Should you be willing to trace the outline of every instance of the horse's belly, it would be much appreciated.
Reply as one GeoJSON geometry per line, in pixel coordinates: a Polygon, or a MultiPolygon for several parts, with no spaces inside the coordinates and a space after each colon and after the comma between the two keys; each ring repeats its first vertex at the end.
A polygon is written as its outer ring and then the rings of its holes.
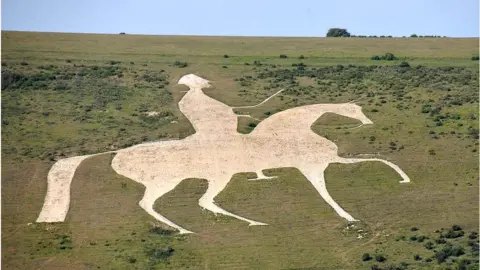
{"type": "Polygon", "coordinates": [[[143,183],[159,181],[175,181],[188,178],[198,178],[209,179],[219,177],[229,177],[237,170],[242,163],[239,159],[224,149],[217,149],[211,146],[195,145],[173,145],[169,147],[150,147],[143,149],[133,149],[126,151],[119,152],[112,162],[112,166],[116,172],[127,177],[143,183]]]}

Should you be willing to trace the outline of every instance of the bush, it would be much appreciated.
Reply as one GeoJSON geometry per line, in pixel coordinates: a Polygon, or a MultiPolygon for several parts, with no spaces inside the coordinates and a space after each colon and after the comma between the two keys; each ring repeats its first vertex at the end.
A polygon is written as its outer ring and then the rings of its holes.
{"type": "Polygon", "coordinates": [[[127,33],[123,32],[118,33],[121,35],[125,35],[127,33]]]}
{"type": "Polygon", "coordinates": [[[385,60],[389,61],[398,60],[397,56],[396,58],[392,53],[387,52],[386,54],[382,56],[378,56],[376,55],[371,57],[371,60],[385,60]]]}
{"type": "Polygon", "coordinates": [[[471,232],[468,237],[468,238],[474,240],[472,239],[477,239],[478,235],[478,233],[476,232],[471,232]]]}
{"type": "Polygon", "coordinates": [[[165,259],[173,255],[174,249],[170,247],[166,247],[168,248],[154,248],[147,251],[147,255],[149,255],[151,261],[152,260],[165,259]]]}
{"type": "Polygon", "coordinates": [[[418,228],[417,227],[413,227],[412,226],[411,231],[418,231],[418,228]]]}
{"type": "Polygon", "coordinates": [[[229,56],[225,54],[223,57],[225,58],[229,58],[229,56]]]}
{"type": "Polygon", "coordinates": [[[251,128],[254,128],[258,125],[255,123],[251,122],[247,125],[251,128]]]}
{"type": "Polygon", "coordinates": [[[382,60],[392,61],[393,60],[397,60],[397,59],[392,53],[388,53],[388,51],[384,56],[382,60]]]}
{"type": "Polygon", "coordinates": [[[451,256],[456,257],[460,256],[464,254],[465,254],[463,247],[459,246],[456,246],[454,247],[450,245],[447,245],[441,250],[435,253],[435,259],[436,257],[438,263],[440,263],[444,262],[447,258],[451,256]]]}
{"type": "Polygon", "coordinates": [[[382,262],[386,261],[386,257],[381,254],[376,254],[375,256],[375,260],[378,262],[382,262]]]}
{"type": "Polygon", "coordinates": [[[369,253],[364,253],[362,256],[362,261],[368,261],[372,259],[372,258],[369,253]]]}
{"type": "Polygon", "coordinates": [[[349,32],[345,29],[337,28],[330,28],[327,33],[326,36],[327,37],[349,37],[351,36],[349,32]]]}
{"type": "Polygon", "coordinates": [[[425,242],[423,241],[427,238],[426,237],[422,235],[423,236],[419,236],[417,239],[417,241],[421,243],[421,242],[425,242]]]}
{"type": "Polygon", "coordinates": [[[305,59],[304,55],[300,55],[299,58],[300,59],[305,59]]]}
{"type": "Polygon", "coordinates": [[[426,243],[425,243],[424,247],[429,250],[431,250],[435,247],[434,246],[433,242],[429,241],[426,243]]]}
{"type": "Polygon", "coordinates": [[[438,263],[443,263],[448,257],[448,256],[445,252],[441,251],[440,251],[435,254],[435,257],[438,263]]]}
{"type": "Polygon", "coordinates": [[[410,35],[411,38],[415,38],[419,37],[415,34],[410,35]]]}
{"type": "Polygon", "coordinates": [[[2,70],[1,75],[1,90],[7,89],[9,86],[14,84],[24,79],[25,77],[21,74],[17,73],[7,70],[2,70]]]}
{"type": "Polygon", "coordinates": [[[283,54],[282,53],[279,57],[282,59],[284,59],[288,58],[288,56],[283,54]]]}
{"type": "Polygon", "coordinates": [[[128,260],[129,263],[135,263],[136,262],[136,258],[130,257],[128,260]]]}
{"type": "Polygon", "coordinates": [[[453,225],[452,228],[453,231],[460,231],[463,229],[458,225],[453,225]]]}
{"type": "Polygon", "coordinates": [[[436,243],[439,244],[445,244],[446,242],[446,241],[443,237],[442,235],[440,238],[435,240],[436,243]]]}
{"type": "Polygon", "coordinates": [[[420,255],[416,254],[418,255],[414,255],[414,260],[418,261],[422,259],[420,255]]]}
{"type": "Polygon", "coordinates": [[[409,68],[410,66],[408,62],[404,61],[402,61],[399,66],[405,68],[409,68]]]}
{"type": "Polygon", "coordinates": [[[450,229],[446,234],[445,232],[444,237],[449,239],[458,238],[464,236],[464,232],[462,231],[455,231],[452,229],[450,229]]]}
{"type": "Polygon", "coordinates": [[[166,229],[156,226],[150,229],[149,230],[150,233],[152,233],[160,235],[171,235],[175,232],[174,231],[166,229]]]}
{"type": "Polygon", "coordinates": [[[187,62],[175,61],[173,65],[180,68],[184,68],[188,66],[187,62]]]}
{"type": "Polygon", "coordinates": [[[478,61],[479,60],[479,56],[478,55],[476,56],[472,56],[471,60],[478,61]]]}
{"type": "Polygon", "coordinates": [[[19,64],[23,66],[27,66],[28,64],[29,63],[23,61],[19,64]]]}

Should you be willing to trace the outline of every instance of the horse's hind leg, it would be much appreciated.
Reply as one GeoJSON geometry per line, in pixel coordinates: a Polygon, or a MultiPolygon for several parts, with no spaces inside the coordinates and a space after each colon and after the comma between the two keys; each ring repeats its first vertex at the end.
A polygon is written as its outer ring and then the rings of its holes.
{"type": "Polygon", "coordinates": [[[138,203],[143,209],[157,220],[177,229],[181,234],[194,233],[185,229],[179,226],[171,221],[165,217],[156,212],[153,208],[154,202],[159,198],[170,191],[174,189],[176,185],[178,185],[180,181],[179,182],[163,183],[157,186],[156,184],[147,185],[143,199],[138,203]]]}
{"type": "Polygon", "coordinates": [[[214,180],[216,179],[209,180],[209,185],[207,190],[203,196],[199,200],[199,205],[204,208],[216,214],[218,213],[226,215],[248,222],[249,226],[256,225],[267,225],[267,224],[260,222],[255,221],[236,215],[225,210],[221,208],[214,203],[214,198],[225,188],[228,183],[230,179],[224,178],[226,179],[220,179],[214,180]]]}
{"type": "Polygon", "coordinates": [[[370,158],[366,159],[360,158],[339,158],[339,159],[334,162],[337,162],[347,164],[362,162],[373,161],[378,161],[383,163],[389,166],[393,169],[401,176],[403,180],[399,182],[401,183],[406,183],[410,182],[410,178],[408,176],[400,167],[396,165],[391,162],[381,159],[377,158],[370,158]]]}
{"type": "Polygon", "coordinates": [[[317,166],[309,166],[309,168],[300,168],[301,171],[305,176],[312,184],[321,196],[336,212],[340,216],[350,221],[357,221],[348,213],[335,202],[328,192],[325,181],[324,172],[328,165],[329,164],[322,164],[317,166]]]}
{"type": "Polygon", "coordinates": [[[257,178],[250,178],[247,180],[252,181],[256,181],[261,180],[272,179],[279,178],[276,176],[266,176],[264,175],[262,170],[259,170],[255,173],[257,174],[257,178]]]}

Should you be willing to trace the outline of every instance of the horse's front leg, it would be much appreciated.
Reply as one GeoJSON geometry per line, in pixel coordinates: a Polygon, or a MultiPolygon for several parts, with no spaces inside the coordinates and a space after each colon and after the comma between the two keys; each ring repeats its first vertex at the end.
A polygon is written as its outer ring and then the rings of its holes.
{"type": "Polygon", "coordinates": [[[218,213],[229,216],[248,222],[249,226],[258,225],[268,225],[261,222],[255,221],[236,215],[225,210],[215,204],[214,199],[226,186],[230,180],[231,177],[226,176],[224,177],[220,177],[208,179],[209,185],[207,190],[203,196],[199,200],[199,205],[204,208],[216,214],[218,213]]]}
{"type": "Polygon", "coordinates": [[[154,210],[153,206],[156,200],[175,188],[181,181],[181,179],[178,180],[164,181],[158,185],[154,184],[155,183],[146,185],[145,195],[139,203],[139,204],[145,211],[159,221],[172,227],[178,230],[182,234],[192,233],[191,231],[187,230],[171,221],[167,218],[154,210]]]}
{"type": "Polygon", "coordinates": [[[336,212],[340,216],[350,221],[358,221],[354,218],[335,202],[333,198],[330,195],[326,187],[325,179],[324,174],[325,169],[328,167],[328,162],[327,164],[311,165],[307,167],[303,168],[299,168],[300,170],[305,176],[312,184],[321,196],[336,212]]]}

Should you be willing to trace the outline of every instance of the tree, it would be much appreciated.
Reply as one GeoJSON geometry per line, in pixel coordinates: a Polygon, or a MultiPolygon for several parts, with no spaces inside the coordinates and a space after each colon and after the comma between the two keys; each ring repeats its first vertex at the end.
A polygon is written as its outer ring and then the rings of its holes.
{"type": "Polygon", "coordinates": [[[416,38],[419,37],[415,34],[413,34],[409,37],[414,38],[416,38]]]}
{"type": "Polygon", "coordinates": [[[337,28],[330,28],[327,33],[326,36],[327,37],[349,37],[351,36],[349,32],[345,29],[337,28]]]}

